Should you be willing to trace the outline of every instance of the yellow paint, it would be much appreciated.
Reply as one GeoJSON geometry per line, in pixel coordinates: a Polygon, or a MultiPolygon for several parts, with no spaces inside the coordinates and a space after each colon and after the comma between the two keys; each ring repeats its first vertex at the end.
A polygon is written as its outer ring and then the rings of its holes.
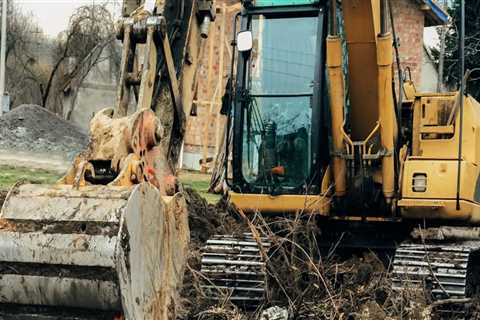
{"type": "Polygon", "coordinates": [[[378,82],[378,105],[377,103],[379,118],[381,144],[386,154],[382,157],[382,185],[384,196],[389,204],[394,196],[395,187],[394,148],[396,137],[396,118],[393,98],[392,79],[393,49],[392,51],[392,37],[389,33],[388,35],[378,37],[377,46],[378,82]]]}
{"type": "Polygon", "coordinates": [[[342,44],[340,36],[329,36],[327,40],[327,67],[328,69],[330,105],[332,128],[332,137],[334,150],[333,161],[333,178],[335,185],[335,195],[340,198],[346,194],[346,161],[341,155],[345,153],[343,130],[344,121],[344,113],[345,89],[343,71],[342,44]]]}
{"type": "Polygon", "coordinates": [[[464,99],[463,137],[462,156],[460,176],[460,211],[456,207],[458,156],[458,148],[460,131],[459,104],[458,95],[454,93],[446,94],[428,94],[416,95],[413,108],[414,112],[413,127],[412,154],[405,162],[403,170],[401,199],[398,203],[404,218],[459,220],[469,224],[473,223],[480,224],[480,195],[475,195],[480,172],[480,137],[479,133],[480,117],[480,106],[471,96],[464,99]],[[414,192],[413,187],[413,178],[414,174],[425,174],[427,178],[427,187],[425,192],[414,192]]]}
{"type": "Polygon", "coordinates": [[[245,194],[230,192],[229,197],[230,202],[243,211],[250,213],[254,212],[271,213],[292,213],[301,212],[318,214],[323,215],[328,215],[330,199],[329,197],[318,195],[282,195],[276,196],[256,194],[245,194]]]}

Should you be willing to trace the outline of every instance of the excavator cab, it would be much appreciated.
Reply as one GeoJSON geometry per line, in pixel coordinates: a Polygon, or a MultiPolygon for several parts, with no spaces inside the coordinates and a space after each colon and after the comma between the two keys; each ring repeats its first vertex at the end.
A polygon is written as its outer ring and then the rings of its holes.
{"type": "Polygon", "coordinates": [[[325,88],[325,59],[326,19],[324,3],[316,1],[295,1],[274,3],[266,1],[244,2],[244,11],[239,15],[241,29],[237,41],[238,56],[236,64],[235,84],[230,117],[230,124],[233,128],[233,166],[231,186],[231,199],[235,199],[236,195],[243,194],[244,199],[235,204],[248,210],[245,198],[255,201],[255,197],[265,195],[275,196],[282,200],[287,195],[292,201],[298,196],[318,196],[321,192],[321,186],[328,160],[328,140],[324,122],[325,88]]]}

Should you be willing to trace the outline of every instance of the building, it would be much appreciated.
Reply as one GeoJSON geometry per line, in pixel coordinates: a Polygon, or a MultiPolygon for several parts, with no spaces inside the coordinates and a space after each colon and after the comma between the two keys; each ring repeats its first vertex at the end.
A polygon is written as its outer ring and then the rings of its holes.
{"type": "Polygon", "coordinates": [[[416,83],[418,88],[422,87],[422,69],[424,58],[424,28],[446,24],[449,20],[449,16],[432,0],[397,0],[390,1],[394,15],[395,30],[399,39],[399,53],[402,67],[404,70],[408,68],[411,72],[412,80],[416,83]]]}
{"type": "MultiPolygon", "coordinates": [[[[199,71],[197,89],[195,93],[196,101],[192,114],[188,117],[187,133],[183,150],[183,168],[197,170],[201,169],[201,159],[214,159],[223,135],[224,116],[219,116],[220,102],[228,75],[232,47],[224,42],[231,42],[232,32],[233,15],[240,10],[239,1],[217,0],[217,20],[214,26],[215,30],[212,41],[204,51],[204,58],[199,71]],[[223,59],[223,66],[218,65],[223,59]],[[224,27],[226,34],[221,32],[224,27]],[[221,60],[222,52],[224,56],[221,60]]],[[[392,6],[396,34],[399,41],[399,52],[402,69],[409,69],[410,73],[418,88],[432,90],[432,83],[436,82],[438,78],[433,62],[424,49],[424,28],[448,23],[449,17],[434,0],[395,0],[390,2],[392,6]]]]}
{"type": "Polygon", "coordinates": [[[205,40],[202,61],[199,67],[194,95],[194,104],[192,110],[187,115],[187,128],[182,157],[182,168],[198,171],[201,167],[200,162],[205,158],[210,160],[214,158],[219,149],[223,136],[223,130],[225,126],[225,117],[219,114],[221,101],[229,74],[233,48],[231,46],[233,34],[233,25],[234,15],[241,9],[240,1],[230,0],[217,0],[217,17],[212,26],[208,40],[205,40]]]}

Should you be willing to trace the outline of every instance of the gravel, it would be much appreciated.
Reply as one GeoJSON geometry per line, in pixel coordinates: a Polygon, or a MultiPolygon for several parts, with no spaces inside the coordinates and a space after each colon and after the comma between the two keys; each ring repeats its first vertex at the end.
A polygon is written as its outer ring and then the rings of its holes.
{"type": "Polygon", "coordinates": [[[0,117],[0,149],[35,153],[60,155],[70,160],[88,144],[88,135],[74,125],[66,121],[49,111],[37,105],[21,105],[0,117]]]}

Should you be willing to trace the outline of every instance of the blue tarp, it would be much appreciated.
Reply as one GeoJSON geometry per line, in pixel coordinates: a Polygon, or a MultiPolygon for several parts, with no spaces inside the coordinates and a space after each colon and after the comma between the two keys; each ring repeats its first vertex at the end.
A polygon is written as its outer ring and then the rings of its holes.
{"type": "Polygon", "coordinates": [[[449,22],[450,16],[433,0],[422,0],[418,2],[420,2],[430,7],[431,11],[431,12],[426,13],[427,19],[427,26],[433,26],[438,25],[445,24],[449,22]]]}

